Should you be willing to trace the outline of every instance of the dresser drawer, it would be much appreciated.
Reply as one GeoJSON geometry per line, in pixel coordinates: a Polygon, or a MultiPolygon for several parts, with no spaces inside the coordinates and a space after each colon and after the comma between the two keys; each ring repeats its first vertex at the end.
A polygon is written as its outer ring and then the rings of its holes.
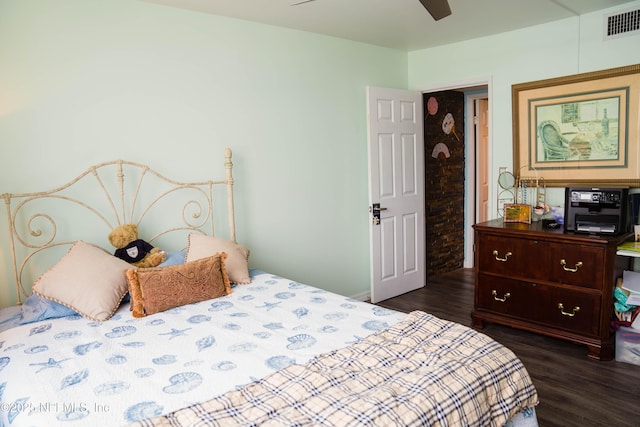
{"type": "Polygon", "coordinates": [[[551,287],[548,291],[548,298],[545,304],[546,308],[542,310],[545,317],[544,322],[556,328],[578,333],[596,336],[600,333],[599,322],[600,318],[601,300],[600,295],[586,292],[579,292],[559,288],[551,287]]]}
{"type": "Polygon", "coordinates": [[[536,288],[539,286],[532,283],[524,282],[502,277],[489,276],[482,274],[478,274],[477,279],[477,308],[482,309],[496,313],[532,320],[542,320],[536,307],[538,304],[534,302],[539,298],[536,288]]]}
{"type": "Polygon", "coordinates": [[[604,247],[599,247],[564,244],[557,244],[551,243],[549,246],[550,251],[551,267],[549,270],[550,275],[549,279],[554,282],[589,288],[602,289],[603,283],[603,272],[605,268],[606,253],[604,247]]]}
{"type": "Polygon", "coordinates": [[[477,308],[503,315],[511,316],[529,321],[547,325],[551,327],[581,334],[598,335],[599,327],[600,295],[592,293],[565,289],[547,285],[479,274],[477,292],[477,308]]]}
{"type": "Polygon", "coordinates": [[[494,236],[484,236],[477,243],[477,258],[479,271],[512,277],[525,278],[529,280],[548,279],[548,272],[539,266],[548,264],[549,256],[549,246],[548,242],[531,239],[517,239],[494,236]]]}

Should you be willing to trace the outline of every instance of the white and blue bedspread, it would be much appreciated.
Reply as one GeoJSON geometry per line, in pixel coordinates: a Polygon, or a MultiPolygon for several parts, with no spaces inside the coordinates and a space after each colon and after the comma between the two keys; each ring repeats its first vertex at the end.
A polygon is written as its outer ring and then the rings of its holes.
{"type": "MultiPolygon", "coordinates": [[[[232,295],[178,308],[139,319],[133,318],[126,303],[108,322],[94,322],[75,316],[17,326],[0,332],[0,425],[40,426],[67,425],[121,425],[172,411],[212,397],[252,381],[294,363],[304,363],[317,354],[345,346],[401,320],[405,315],[258,271],[253,271],[253,284],[235,286],[232,295]]],[[[7,326],[15,316],[16,308],[4,310],[0,322],[7,326]]]]}
{"type": "MultiPolygon", "coordinates": [[[[382,308],[259,271],[252,272],[253,284],[235,286],[231,295],[186,306],[138,319],[131,316],[128,304],[123,304],[114,316],[106,322],[91,322],[77,315],[20,325],[20,307],[0,310],[0,426],[70,426],[122,425],[165,414],[210,399],[294,364],[304,364],[317,355],[353,344],[374,333],[402,321],[405,314],[382,308]]],[[[535,412],[532,408],[519,413],[508,426],[537,426],[535,412]]]]}

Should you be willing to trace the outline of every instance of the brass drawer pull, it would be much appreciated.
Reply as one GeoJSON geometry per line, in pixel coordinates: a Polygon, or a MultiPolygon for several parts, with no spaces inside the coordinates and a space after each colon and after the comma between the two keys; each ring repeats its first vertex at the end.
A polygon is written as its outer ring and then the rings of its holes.
{"type": "Polygon", "coordinates": [[[511,255],[512,257],[512,252],[507,252],[504,257],[505,258],[501,258],[497,255],[500,253],[496,250],[494,250],[493,253],[494,256],[497,261],[506,262],[511,255]]]}
{"type": "Polygon", "coordinates": [[[492,290],[492,295],[494,299],[495,300],[501,302],[506,302],[507,298],[508,298],[511,296],[509,292],[505,293],[503,297],[502,298],[497,296],[497,292],[496,290],[492,290]]]}
{"type": "Polygon", "coordinates": [[[567,264],[565,259],[561,259],[560,263],[565,271],[571,272],[573,273],[577,272],[579,268],[583,266],[583,262],[581,261],[575,264],[575,268],[570,268],[566,267],[567,264]]]}
{"type": "Polygon", "coordinates": [[[575,306],[572,311],[571,313],[567,312],[564,311],[564,307],[562,303],[559,303],[558,306],[562,315],[566,316],[573,317],[577,314],[576,313],[580,311],[580,307],[579,306],[575,306]]]}

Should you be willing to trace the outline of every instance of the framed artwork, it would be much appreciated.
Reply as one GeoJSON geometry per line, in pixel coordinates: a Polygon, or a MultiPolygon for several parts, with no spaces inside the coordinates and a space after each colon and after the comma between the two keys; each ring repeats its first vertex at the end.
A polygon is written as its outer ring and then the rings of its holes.
{"type": "Polygon", "coordinates": [[[629,66],[513,85],[512,92],[514,155],[514,170],[526,175],[542,176],[547,184],[552,186],[589,185],[600,185],[640,186],[640,150],[638,141],[640,136],[640,64],[629,66]]]}
{"type": "Polygon", "coordinates": [[[504,203],[504,223],[510,222],[531,223],[531,205],[525,204],[514,204],[504,203]]]}

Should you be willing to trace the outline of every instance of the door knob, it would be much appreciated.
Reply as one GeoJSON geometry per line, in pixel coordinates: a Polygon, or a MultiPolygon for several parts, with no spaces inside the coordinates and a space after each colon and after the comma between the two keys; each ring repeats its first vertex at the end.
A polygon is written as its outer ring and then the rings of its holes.
{"type": "Polygon", "coordinates": [[[379,225],[380,223],[380,212],[383,211],[387,210],[387,208],[382,207],[381,208],[379,203],[373,203],[373,204],[369,209],[369,210],[372,214],[373,218],[373,224],[375,225],[379,225]]]}

